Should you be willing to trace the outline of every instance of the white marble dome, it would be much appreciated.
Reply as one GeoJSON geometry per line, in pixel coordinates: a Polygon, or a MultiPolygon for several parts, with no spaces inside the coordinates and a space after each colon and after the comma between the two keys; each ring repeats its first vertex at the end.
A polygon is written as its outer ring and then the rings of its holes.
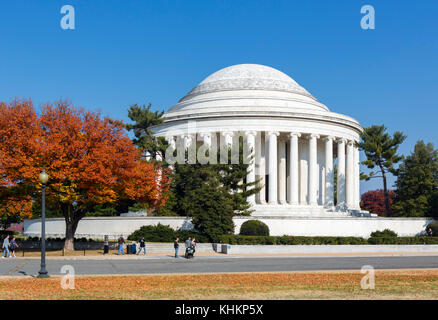
{"type": "Polygon", "coordinates": [[[193,96],[212,92],[239,90],[254,90],[279,91],[295,93],[310,96],[308,92],[295,81],[287,75],[280,71],[267,66],[255,64],[240,64],[224,68],[212,74],[205,79],[184,97],[179,101],[183,101],[193,97],[193,96]]]}
{"type": "Polygon", "coordinates": [[[286,113],[317,113],[329,111],[328,107],[321,103],[306,90],[290,77],[282,72],[270,67],[256,64],[239,64],[222,69],[210,75],[197,85],[166,113],[165,118],[184,117],[191,117],[194,113],[206,115],[219,112],[223,115],[238,112],[243,112],[249,115],[255,112],[286,113]]]}

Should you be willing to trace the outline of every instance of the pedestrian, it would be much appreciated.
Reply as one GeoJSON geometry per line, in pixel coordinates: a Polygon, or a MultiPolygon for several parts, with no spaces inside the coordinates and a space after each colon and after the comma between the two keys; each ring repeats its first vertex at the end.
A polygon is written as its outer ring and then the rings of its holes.
{"type": "Polygon", "coordinates": [[[192,240],[191,247],[193,251],[193,257],[196,250],[196,241],[194,237],[192,240]]]}
{"type": "Polygon", "coordinates": [[[433,236],[433,231],[429,226],[429,229],[428,227],[426,231],[428,236],[433,236]]]}
{"type": "Polygon", "coordinates": [[[2,258],[5,258],[5,252],[6,254],[6,258],[10,256],[9,247],[10,244],[9,239],[9,235],[7,235],[3,242],[2,248],[4,249],[2,256],[2,258]]]}
{"type": "Polygon", "coordinates": [[[18,247],[18,245],[15,239],[15,238],[14,236],[10,242],[10,246],[11,254],[12,257],[16,257],[15,255],[15,251],[18,247]]]}
{"type": "Polygon", "coordinates": [[[187,237],[189,238],[185,241],[185,249],[186,247],[185,255],[186,259],[188,256],[188,252],[187,252],[191,247],[191,237],[187,237]]]}
{"type": "Polygon", "coordinates": [[[179,238],[177,237],[174,241],[175,257],[176,258],[178,258],[179,242],[179,238]]]}
{"type": "Polygon", "coordinates": [[[118,240],[118,247],[119,245],[118,251],[118,255],[122,254],[122,255],[124,254],[124,250],[123,248],[125,241],[123,237],[123,235],[120,235],[119,239],[118,240]]]}
{"type": "Polygon", "coordinates": [[[143,249],[144,255],[146,255],[145,240],[143,236],[140,241],[140,245],[139,249],[137,253],[138,255],[143,249]]]}

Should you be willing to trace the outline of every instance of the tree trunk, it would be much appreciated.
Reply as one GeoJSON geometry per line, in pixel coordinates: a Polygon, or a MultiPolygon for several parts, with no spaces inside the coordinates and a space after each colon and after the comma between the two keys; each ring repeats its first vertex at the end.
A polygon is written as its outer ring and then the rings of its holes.
{"type": "Polygon", "coordinates": [[[74,251],[74,237],[78,224],[80,220],[84,215],[80,212],[75,212],[70,205],[65,208],[64,214],[66,226],[65,240],[64,247],[64,251],[74,251]]]}
{"type": "Polygon", "coordinates": [[[385,217],[389,217],[389,197],[387,187],[387,183],[386,174],[384,169],[381,165],[380,167],[382,174],[383,183],[384,193],[385,211],[385,217]]]}
{"type": "Polygon", "coordinates": [[[66,220],[66,230],[65,237],[64,250],[67,251],[74,251],[74,235],[76,231],[77,223],[75,226],[74,222],[66,220]]]}

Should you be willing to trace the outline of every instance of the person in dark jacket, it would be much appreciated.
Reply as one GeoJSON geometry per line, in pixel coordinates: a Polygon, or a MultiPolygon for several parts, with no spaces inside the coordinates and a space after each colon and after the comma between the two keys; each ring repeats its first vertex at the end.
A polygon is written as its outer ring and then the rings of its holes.
{"type": "Polygon", "coordinates": [[[10,256],[12,257],[16,257],[15,252],[15,251],[18,247],[18,245],[15,239],[15,238],[14,236],[10,242],[10,256]]]}
{"type": "Polygon", "coordinates": [[[124,254],[124,250],[123,248],[125,241],[123,237],[123,235],[121,235],[118,240],[118,247],[119,245],[118,251],[118,255],[122,254],[123,256],[124,254]]]}
{"type": "Polygon", "coordinates": [[[188,238],[185,242],[185,246],[186,252],[185,250],[185,255],[186,259],[188,257],[187,252],[189,248],[191,248],[192,243],[191,238],[192,237],[188,237],[188,238]]]}
{"type": "Polygon", "coordinates": [[[145,240],[143,236],[140,241],[140,244],[139,249],[137,253],[138,255],[143,249],[144,255],[146,255],[145,240]]]}
{"type": "Polygon", "coordinates": [[[175,257],[176,258],[178,258],[179,242],[179,238],[176,238],[174,241],[175,257]]]}

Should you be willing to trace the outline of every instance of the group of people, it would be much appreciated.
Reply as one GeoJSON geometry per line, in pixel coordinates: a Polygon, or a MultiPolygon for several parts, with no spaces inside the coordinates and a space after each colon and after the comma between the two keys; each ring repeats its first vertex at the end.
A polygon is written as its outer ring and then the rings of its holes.
{"type": "Polygon", "coordinates": [[[2,258],[15,257],[15,251],[18,247],[15,237],[11,238],[13,239],[9,241],[10,236],[8,234],[3,241],[2,247],[3,251],[2,258]]]}
{"type": "MultiPolygon", "coordinates": [[[[196,240],[195,238],[191,239],[191,237],[187,237],[189,238],[185,241],[185,258],[193,258],[194,254],[196,250],[196,240]]],[[[175,258],[178,258],[179,244],[179,238],[174,239],[175,258]]]]}
{"type": "MultiPolygon", "coordinates": [[[[123,235],[120,235],[119,239],[118,240],[118,255],[123,255],[124,253],[124,247],[125,241],[123,235]]],[[[139,247],[137,253],[136,251],[137,256],[141,251],[143,251],[143,254],[146,255],[146,252],[145,239],[143,236],[139,242],[139,247]]]]}
{"type": "MultiPolygon", "coordinates": [[[[185,244],[185,257],[188,258],[193,258],[194,254],[196,250],[196,239],[194,238],[188,237],[184,244],[185,244]]],[[[125,240],[123,236],[124,235],[121,235],[118,240],[118,255],[123,255],[124,253],[124,248],[125,240]]],[[[138,250],[135,254],[140,254],[143,250],[143,254],[146,255],[146,250],[145,239],[146,238],[142,237],[139,242],[139,246],[138,250]]],[[[175,238],[174,242],[175,258],[178,258],[179,244],[179,238],[175,238]]]]}

